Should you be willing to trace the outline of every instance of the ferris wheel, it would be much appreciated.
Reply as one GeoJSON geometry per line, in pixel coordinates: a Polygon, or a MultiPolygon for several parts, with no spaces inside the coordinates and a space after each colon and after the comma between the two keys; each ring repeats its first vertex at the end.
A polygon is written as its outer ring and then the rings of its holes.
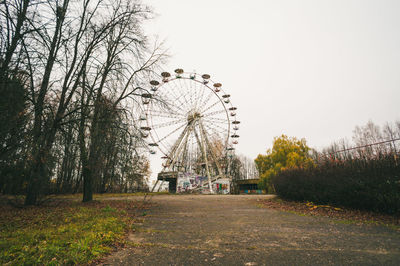
{"type": "Polygon", "coordinates": [[[237,108],[231,104],[231,96],[222,89],[222,84],[211,80],[209,74],[199,74],[185,72],[181,69],[176,69],[173,74],[166,72],[161,73],[159,80],[150,80],[150,91],[142,94],[142,101],[145,106],[145,112],[141,119],[143,123],[140,128],[142,136],[147,141],[151,154],[156,154],[156,149],[160,150],[163,161],[163,172],[188,172],[207,175],[210,191],[212,182],[220,178],[226,177],[227,167],[226,159],[228,154],[234,150],[234,145],[238,144],[238,133],[240,121],[236,119],[237,108]]]}

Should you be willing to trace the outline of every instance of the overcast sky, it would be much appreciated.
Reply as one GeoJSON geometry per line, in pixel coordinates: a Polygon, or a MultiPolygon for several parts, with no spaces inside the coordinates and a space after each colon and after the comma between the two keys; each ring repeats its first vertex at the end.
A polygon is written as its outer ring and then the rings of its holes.
{"type": "Polygon", "coordinates": [[[214,81],[220,82],[231,95],[232,102],[238,107],[238,118],[241,122],[239,152],[253,158],[272,146],[273,137],[283,134],[306,139],[310,146],[319,149],[343,137],[351,137],[354,126],[366,124],[370,120],[381,126],[386,121],[392,122],[400,118],[400,1],[334,0],[281,1],[252,0],[142,0],[153,7],[158,16],[146,25],[147,34],[158,36],[169,50],[171,58],[165,69],[171,71],[179,67],[187,71],[195,70],[199,73],[209,73],[214,81]]]}

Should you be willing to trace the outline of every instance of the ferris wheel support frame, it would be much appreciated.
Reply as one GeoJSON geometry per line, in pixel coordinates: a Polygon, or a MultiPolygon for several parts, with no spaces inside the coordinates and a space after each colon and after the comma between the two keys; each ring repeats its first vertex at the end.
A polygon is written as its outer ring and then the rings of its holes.
{"type": "Polygon", "coordinates": [[[206,144],[208,145],[210,152],[210,153],[213,158],[217,168],[217,176],[222,174],[221,168],[218,162],[218,160],[216,156],[213,152],[212,146],[211,145],[207,137],[207,133],[206,135],[205,132],[204,125],[203,125],[200,120],[200,127],[202,131],[205,138],[206,144]]]}
{"type": "MultiPolygon", "coordinates": [[[[159,82],[155,80],[150,81],[154,95],[142,94],[143,104],[149,104],[159,88],[178,80],[192,80],[197,84],[201,84],[211,90],[211,93],[204,94],[205,89],[200,92],[182,94],[179,90],[174,90],[180,87],[185,90],[186,82],[182,85],[180,81],[178,85],[174,83],[174,87],[170,87],[172,98],[165,102],[172,103],[172,109],[157,109],[157,104],[155,110],[149,108],[154,104],[148,105],[146,116],[151,118],[151,126],[149,122],[145,128],[149,133],[151,129],[157,129],[183,123],[182,125],[164,136],[159,134],[158,130],[155,131],[155,135],[150,134],[153,141],[149,146],[157,146],[165,156],[161,157],[164,159],[163,168],[159,174],[158,178],[151,191],[153,192],[159,181],[163,180],[158,190],[159,191],[165,179],[169,178],[169,170],[176,174],[185,169],[185,171],[198,170],[199,164],[204,167],[202,172],[207,174],[208,182],[200,185],[197,189],[204,187],[208,184],[210,193],[214,193],[211,183],[228,174],[229,163],[225,163],[220,165],[219,156],[228,156],[229,151],[235,150],[232,145],[239,143],[235,139],[239,137],[236,133],[240,121],[236,121],[236,107],[232,106],[230,99],[230,95],[225,93],[221,88],[221,83],[215,83],[210,79],[210,75],[206,74],[202,74],[203,81],[196,79],[197,73],[184,73],[182,69],[175,69],[175,78],[167,72],[161,73],[162,81],[159,82]],[[219,144],[218,134],[224,131],[223,121],[227,121],[227,134],[222,136],[227,136],[225,140],[219,144]],[[177,133],[184,128],[176,140],[170,141],[169,146],[165,146],[163,142],[168,143],[166,139],[171,139],[171,135],[177,133]],[[174,121],[158,123],[154,123],[153,117],[164,119],[172,119],[174,121]],[[230,116],[234,118],[234,133],[230,136],[231,123],[230,116]],[[195,108],[191,109],[187,109],[185,104],[195,104],[195,108]],[[209,136],[217,136],[216,143],[210,141],[209,136]],[[218,99],[215,103],[209,100],[215,95],[218,99]],[[221,110],[214,110],[221,103],[223,107],[221,110]],[[226,120],[222,117],[218,118],[222,113],[226,114],[226,120]],[[197,152],[192,153],[193,147],[197,147],[197,152]],[[224,168],[224,172],[220,170],[222,165],[224,168]],[[211,81],[214,86],[208,86],[211,81]],[[216,93],[221,92],[222,97],[216,93]],[[199,162],[199,157],[204,163],[199,162]],[[168,174],[160,176],[164,172],[168,174]],[[201,100],[196,103],[196,99],[201,100]],[[164,147],[159,147],[160,143],[164,147]],[[233,142],[228,143],[229,139],[233,142]],[[213,169],[211,174],[210,167],[213,169]],[[228,103],[230,107],[228,112],[228,103]]],[[[150,149],[150,154],[155,154],[155,151],[150,149]]],[[[192,84],[189,89],[193,89],[192,84]]]]}
{"type": "Polygon", "coordinates": [[[197,132],[194,128],[194,132],[199,144],[201,152],[205,162],[206,173],[208,178],[208,182],[210,191],[210,193],[214,193],[213,192],[211,181],[211,176],[210,174],[208,162],[206,150],[204,139],[204,135],[201,134],[203,133],[199,133],[202,135],[199,139],[199,137],[197,132]]]}
{"type": "Polygon", "coordinates": [[[211,177],[207,155],[207,150],[210,150],[210,154],[214,161],[217,167],[218,174],[216,175],[221,177],[221,173],[220,167],[215,155],[212,151],[211,146],[209,142],[203,125],[201,121],[201,117],[195,119],[189,122],[174,145],[174,147],[170,153],[169,153],[168,157],[172,159],[170,163],[163,168],[162,172],[170,168],[173,170],[176,162],[176,158],[179,158],[182,151],[184,156],[187,143],[183,140],[185,139],[187,140],[190,134],[193,132],[198,142],[199,147],[205,162],[206,174],[208,178],[208,182],[210,193],[214,193],[211,181],[211,177]],[[199,134],[195,127],[196,123],[198,124],[200,131],[199,134]],[[182,141],[185,143],[182,147],[182,141]]]}
{"type": "MultiPolygon", "coordinates": [[[[209,168],[209,165],[207,157],[206,146],[208,146],[210,153],[214,160],[214,162],[217,166],[218,175],[216,176],[221,176],[221,171],[218,163],[214,154],[213,153],[207,137],[204,131],[204,128],[200,120],[202,118],[196,118],[195,120],[190,122],[185,128],[178,139],[174,145],[174,147],[170,153],[168,157],[172,159],[169,164],[164,166],[162,172],[169,168],[173,169],[176,162],[176,158],[179,158],[179,154],[182,148],[181,144],[183,139],[185,138],[187,139],[192,130],[197,140],[203,157],[205,161],[206,174],[207,174],[210,193],[214,193],[212,186],[211,176],[209,168]],[[195,128],[195,123],[199,123],[200,133],[200,137],[195,128]]],[[[157,180],[152,189],[151,192],[153,192],[159,180],[157,180]]],[[[158,192],[162,185],[165,180],[163,180],[159,187],[158,192]]],[[[185,152],[185,148],[186,144],[185,143],[183,152],[185,152]]]]}

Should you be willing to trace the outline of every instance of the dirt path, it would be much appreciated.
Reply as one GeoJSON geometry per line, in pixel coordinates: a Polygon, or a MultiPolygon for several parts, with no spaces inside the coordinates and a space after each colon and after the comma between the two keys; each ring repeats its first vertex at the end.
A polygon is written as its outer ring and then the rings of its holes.
{"type": "Polygon", "coordinates": [[[356,225],[321,217],[300,216],[295,214],[257,207],[257,199],[269,196],[203,195],[164,195],[152,197],[152,201],[157,204],[149,210],[142,225],[138,226],[135,233],[130,236],[130,240],[134,243],[132,247],[118,252],[108,258],[104,265],[293,265],[350,265],[400,265],[400,233],[387,227],[374,225],[356,225]]]}

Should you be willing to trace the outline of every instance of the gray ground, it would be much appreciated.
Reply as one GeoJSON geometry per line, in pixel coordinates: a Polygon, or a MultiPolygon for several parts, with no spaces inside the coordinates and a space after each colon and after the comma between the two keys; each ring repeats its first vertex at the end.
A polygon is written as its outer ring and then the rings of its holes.
{"type": "Polygon", "coordinates": [[[129,238],[134,243],[132,247],[119,251],[107,258],[105,264],[118,265],[350,265],[400,265],[400,232],[387,227],[375,225],[358,225],[321,217],[304,216],[263,208],[257,204],[257,199],[269,197],[266,195],[165,195],[152,197],[152,202],[157,204],[149,210],[142,224],[138,225],[135,233],[131,234],[129,238]]]}

